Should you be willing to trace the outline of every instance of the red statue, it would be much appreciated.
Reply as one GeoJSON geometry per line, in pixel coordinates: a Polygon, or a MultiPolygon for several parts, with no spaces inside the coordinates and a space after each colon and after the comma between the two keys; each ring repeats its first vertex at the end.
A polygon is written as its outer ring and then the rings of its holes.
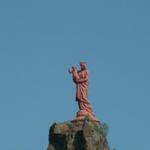
{"type": "Polygon", "coordinates": [[[76,85],[76,101],[78,102],[79,108],[79,112],[77,112],[77,115],[75,120],[83,120],[86,116],[91,118],[93,120],[97,122],[99,122],[96,118],[93,112],[92,107],[89,101],[88,96],[89,79],[89,73],[87,69],[86,64],[85,62],[80,62],[80,65],[81,69],[79,70],[77,70],[77,68],[73,66],[71,67],[73,68],[69,69],[69,73],[73,74],[72,75],[73,80],[76,85]]]}

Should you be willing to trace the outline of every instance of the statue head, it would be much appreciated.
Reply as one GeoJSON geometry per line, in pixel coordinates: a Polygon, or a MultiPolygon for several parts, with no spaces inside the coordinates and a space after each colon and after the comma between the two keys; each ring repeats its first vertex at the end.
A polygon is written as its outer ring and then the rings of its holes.
{"type": "Polygon", "coordinates": [[[86,62],[81,61],[80,64],[81,70],[86,70],[86,62]]]}

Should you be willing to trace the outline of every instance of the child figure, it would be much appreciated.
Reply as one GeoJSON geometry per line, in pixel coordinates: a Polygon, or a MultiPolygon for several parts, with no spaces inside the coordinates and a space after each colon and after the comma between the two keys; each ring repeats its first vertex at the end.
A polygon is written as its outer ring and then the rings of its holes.
{"type": "Polygon", "coordinates": [[[69,69],[69,73],[72,74],[73,80],[76,82],[79,78],[77,67],[72,66],[72,67],[73,68],[69,69]]]}

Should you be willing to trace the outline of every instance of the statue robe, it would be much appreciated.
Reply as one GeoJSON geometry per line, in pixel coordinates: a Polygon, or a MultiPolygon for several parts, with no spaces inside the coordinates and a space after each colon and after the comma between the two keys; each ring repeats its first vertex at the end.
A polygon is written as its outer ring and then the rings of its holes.
{"type": "Polygon", "coordinates": [[[76,81],[75,79],[76,87],[76,101],[78,102],[79,108],[80,110],[84,110],[85,111],[89,114],[94,115],[92,109],[92,107],[89,102],[88,98],[88,94],[89,78],[89,74],[88,70],[82,70],[78,71],[78,77],[76,81]]]}

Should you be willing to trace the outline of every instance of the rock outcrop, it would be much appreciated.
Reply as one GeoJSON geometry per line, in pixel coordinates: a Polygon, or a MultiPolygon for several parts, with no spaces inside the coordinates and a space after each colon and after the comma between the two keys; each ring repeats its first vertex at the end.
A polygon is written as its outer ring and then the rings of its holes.
{"type": "Polygon", "coordinates": [[[59,123],[55,123],[50,127],[49,136],[49,142],[48,149],[46,150],[109,150],[109,148],[105,133],[104,132],[100,125],[99,125],[92,121],[88,119],[84,119],[86,120],[75,122],[69,122],[59,123]]]}

